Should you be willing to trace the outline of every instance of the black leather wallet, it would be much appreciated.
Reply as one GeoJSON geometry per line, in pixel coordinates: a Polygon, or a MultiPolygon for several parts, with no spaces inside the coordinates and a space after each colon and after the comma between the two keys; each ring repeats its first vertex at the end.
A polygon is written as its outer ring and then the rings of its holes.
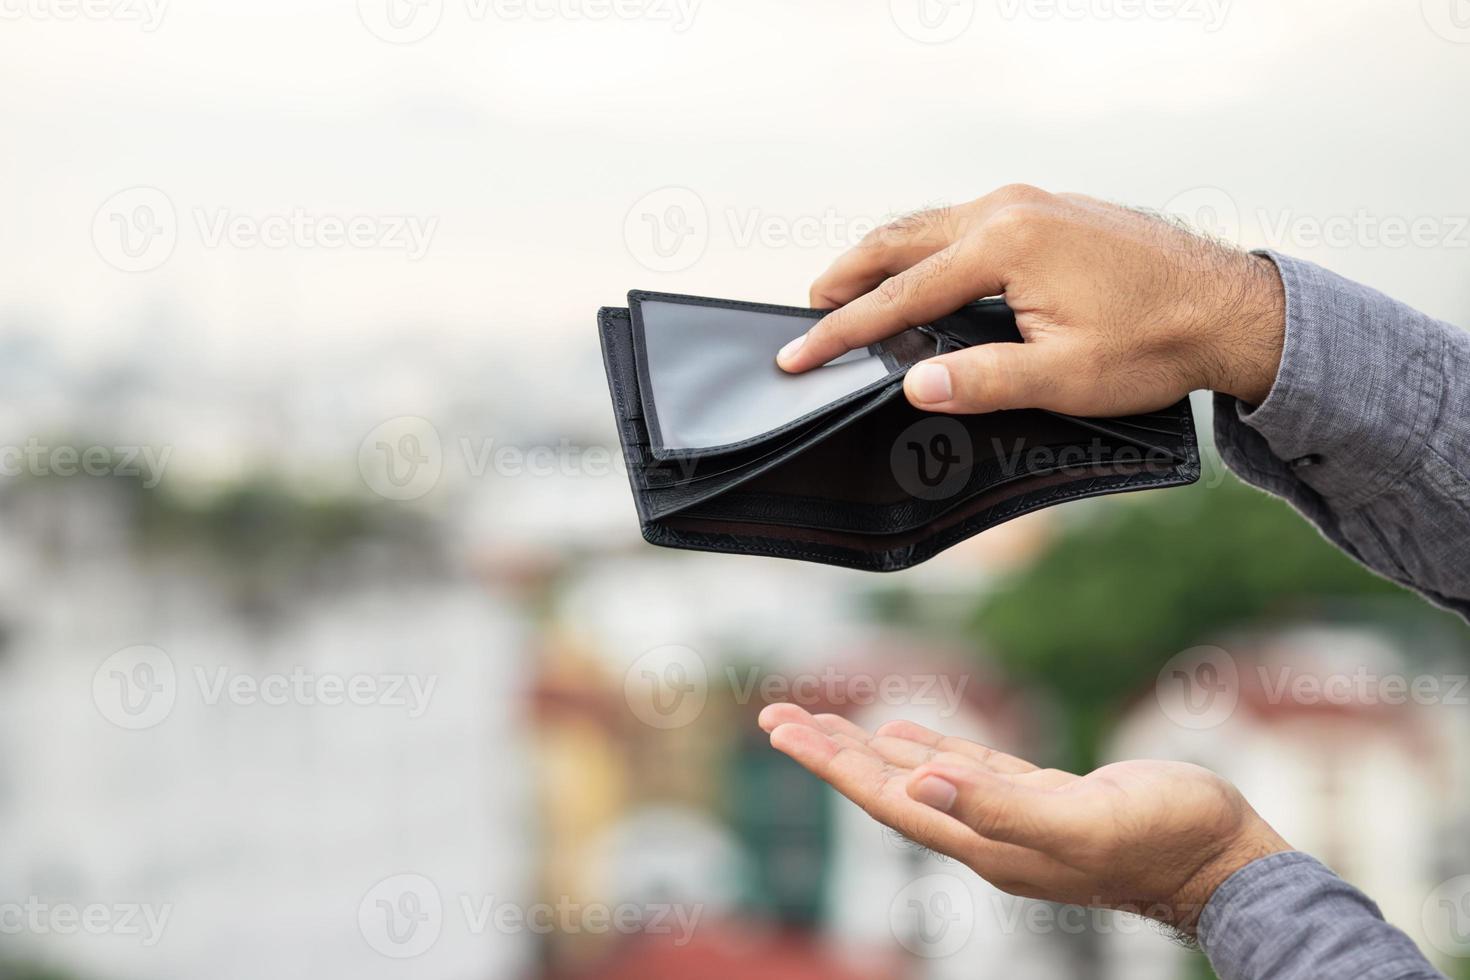
{"type": "Polygon", "coordinates": [[[1188,398],[1162,411],[1124,418],[1086,419],[1032,409],[955,417],[913,409],[901,391],[906,370],[925,358],[973,345],[1020,340],[1011,311],[1001,299],[985,300],[800,375],[785,374],[775,364],[776,352],[826,314],[822,311],[634,290],[626,308],[602,308],[597,317],[618,431],[643,534],[650,543],[677,548],[784,557],[877,571],[902,570],[1011,517],[1061,502],[1120,492],[1193,483],[1200,473],[1198,447],[1188,398]]]}

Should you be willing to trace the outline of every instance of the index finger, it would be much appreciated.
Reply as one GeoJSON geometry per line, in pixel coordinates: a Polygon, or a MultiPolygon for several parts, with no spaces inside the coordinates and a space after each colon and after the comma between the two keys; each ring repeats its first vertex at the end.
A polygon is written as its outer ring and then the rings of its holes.
{"type": "Polygon", "coordinates": [[[1031,880],[1043,874],[1052,875],[1065,872],[1054,860],[1017,845],[977,837],[958,817],[942,813],[909,797],[904,779],[875,754],[859,746],[846,745],[815,728],[797,723],[782,723],[771,732],[771,744],[830,785],[876,819],[918,843],[950,855],[961,856],[986,878],[1008,880],[1031,880]]]}
{"type": "Polygon", "coordinates": [[[821,365],[847,352],[926,323],[952,312],[971,300],[1004,292],[1003,279],[977,238],[969,238],[944,248],[905,271],[882,282],[878,287],[819,320],[805,336],[792,342],[779,352],[777,362],[782,369],[795,374],[821,365]]]}
{"type": "Polygon", "coordinates": [[[977,742],[940,733],[914,722],[901,719],[888,722],[878,728],[874,735],[875,749],[878,739],[902,740],[924,746],[936,753],[949,752],[967,756],[980,764],[997,771],[1013,774],[1029,773],[1037,770],[1037,766],[1029,762],[977,742]]]}
{"type": "Polygon", "coordinates": [[[857,245],[841,255],[815,280],[810,289],[810,303],[814,309],[831,309],[840,307],[874,288],[885,279],[909,268],[960,238],[965,227],[966,216],[963,209],[943,207],[907,215],[875,229],[857,245]]]}

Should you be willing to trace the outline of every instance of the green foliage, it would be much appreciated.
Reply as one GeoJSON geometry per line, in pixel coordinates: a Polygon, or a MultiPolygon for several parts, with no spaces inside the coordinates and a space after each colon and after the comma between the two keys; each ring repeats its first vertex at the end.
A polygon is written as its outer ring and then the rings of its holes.
{"type": "Polygon", "coordinates": [[[262,562],[285,551],[315,556],[349,546],[356,540],[384,532],[380,512],[371,505],[348,497],[308,497],[265,478],[228,486],[210,497],[196,500],[159,492],[139,492],[137,516],[144,539],[176,546],[188,542],[214,550],[236,562],[262,562]]]}
{"type": "Polygon", "coordinates": [[[14,961],[0,961],[0,980],[75,980],[74,975],[63,971],[58,968],[30,963],[14,961]]]}
{"type": "MultiPolygon", "coordinates": [[[[67,507],[103,507],[109,527],[124,539],[130,561],[174,568],[180,574],[210,577],[224,594],[261,617],[292,602],[302,588],[320,588],[349,580],[353,575],[393,576],[404,582],[421,582],[445,575],[449,559],[428,515],[333,489],[318,491],[267,472],[209,489],[120,475],[93,477],[30,476],[0,488],[0,506],[20,505],[28,497],[43,499],[64,492],[82,494],[67,507]]],[[[70,511],[61,508],[52,517],[63,522],[70,511]]]]}
{"type": "MultiPolygon", "coordinates": [[[[1069,726],[1066,765],[1092,768],[1105,728],[1127,699],[1145,689],[1167,658],[1188,647],[1218,639],[1224,630],[1279,621],[1332,619],[1345,600],[1387,606],[1405,591],[1361,567],[1336,549],[1288,505],[1226,476],[1221,482],[1095,504],[1095,520],[1073,524],[1036,563],[986,597],[969,625],[975,637],[1010,670],[1049,691],[1063,705],[1069,726]]],[[[1417,601],[1412,617],[1448,617],[1417,601]]]]}
{"type": "Polygon", "coordinates": [[[1191,953],[1183,975],[1190,980],[1217,980],[1217,976],[1203,953],[1197,951],[1191,953]]]}

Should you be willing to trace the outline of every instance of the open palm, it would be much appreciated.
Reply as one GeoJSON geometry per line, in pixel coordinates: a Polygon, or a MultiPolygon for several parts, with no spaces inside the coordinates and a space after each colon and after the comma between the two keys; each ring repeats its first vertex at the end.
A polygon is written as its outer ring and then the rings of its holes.
{"type": "Polygon", "coordinates": [[[1127,909],[1189,930],[1217,885],[1250,860],[1288,848],[1227,781],[1198,766],[1175,762],[1139,761],[1111,764],[1084,776],[1036,766],[1013,756],[906,721],[890,722],[872,733],[835,714],[813,715],[793,704],[770,704],[758,720],[774,745],[880,821],[919,843],[960,860],[997,887],[1012,894],[1075,904],[1127,909]]]}

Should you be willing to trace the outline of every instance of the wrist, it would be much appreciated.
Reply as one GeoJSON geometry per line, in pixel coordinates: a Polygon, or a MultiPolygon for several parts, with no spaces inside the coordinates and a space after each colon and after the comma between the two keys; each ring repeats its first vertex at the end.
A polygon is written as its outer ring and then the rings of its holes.
{"type": "Polygon", "coordinates": [[[1171,917],[1166,923],[1189,937],[1194,935],[1200,916],[1218,888],[1237,871],[1264,857],[1291,850],[1290,845],[1256,814],[1252,813],[1246,826],[1201,863],[1167,903],[1171,917]]]}
{"type": "Polygon", "coordinates": [[[1285,289],[1280,274],[1273,261],[1266,257],[1234,252],[1232,261],[1218,276],[1220,288],[1205,358],[1205,387],[1236,398],[1254,407],[1266,401],[1279,371],[1284,348],[1286,313],[1285,289]]]}

